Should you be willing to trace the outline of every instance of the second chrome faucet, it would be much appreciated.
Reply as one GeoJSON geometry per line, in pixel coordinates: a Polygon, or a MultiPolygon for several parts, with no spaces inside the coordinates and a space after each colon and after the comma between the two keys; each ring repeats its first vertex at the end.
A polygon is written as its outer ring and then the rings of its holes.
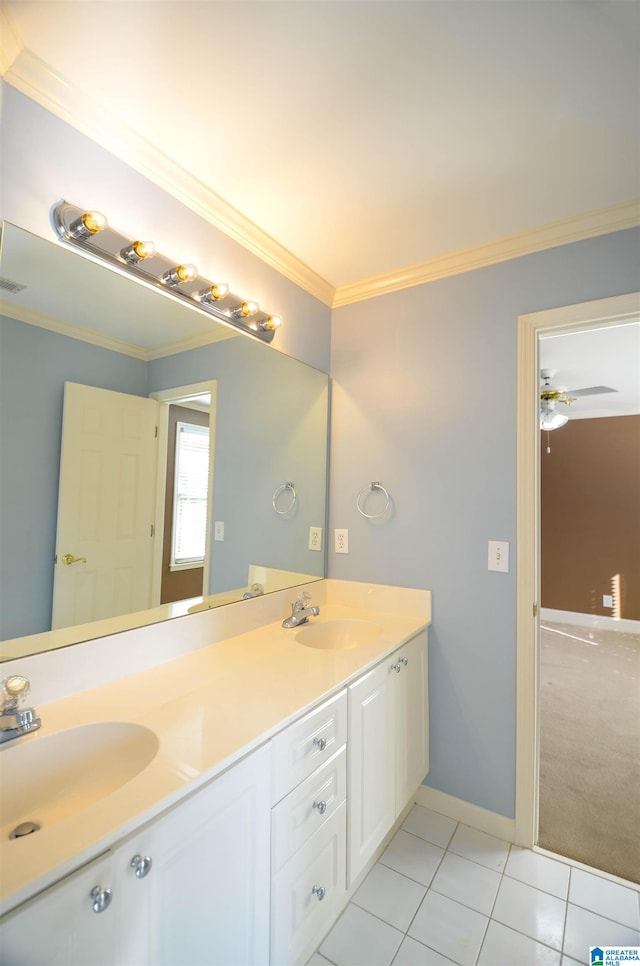
{"type": "Polygon", "coordinates": [[[297,597],[292,606],[292,614],[283,620],[282,626],[286,628],[295,628],[307,622],[310,616],[318,616],[320,612],[319,607],[311,605],[311,595],[307,592],[302,592],[297,597]]]}

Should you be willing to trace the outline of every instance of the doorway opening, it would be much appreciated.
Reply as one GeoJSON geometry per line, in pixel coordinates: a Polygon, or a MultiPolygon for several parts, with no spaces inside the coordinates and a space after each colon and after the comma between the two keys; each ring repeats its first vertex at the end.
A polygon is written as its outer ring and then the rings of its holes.
{"type": "MultiPolygon", "coordinates": [[[[540,348],[540,341],[555,335],[565,335],[612,327],[640,319],[640,294],[635,294],[523,316],[519,320],[518,387],[518,652],[517,697],[516,810],[516,842],[529,848],[540,843],[541,821],[541,745],[546,739],[540,711],[541,688],[546,670],[541,668],[540,645],[555,648],[555,656],[562,660],[557,642],[566,642],[570,649],[590,648],[592,655],[598,648],[589,636],[592,630],[585,626],[578,633],[563,629],[558,620],[552,621],[549,616],[558,618],[561,607],[552,608],[550,613],[539,610],[545,602],[542,596],[541,497],[541,460],[547,456],[545,433],[540,447],[539,412],[540,370],[544,352],[540,348]],[[585,643],[571,638],[582,638],[585,643]]],[[[584,695],[582,703],[587,713],[595,714],[594,693],[584,695]]],[[[550,434],[551,457],[561,445],[561,431],[550,434]]],[[[554,849],[567,856],[568,852],[562,833],[554,849]]],[[[565,719],[565,749],[571,745],[569,730],[565,719]]],[[[582,757],[577,736],[574,741],[577,762],[582,757]]],[[[596,864],[578,855],[568,856],[579,861],[596,864]]],[[[632,663],[639,658],[632,650],[628,656],[632,663]]],[[[572,603],[566,608],[569,614],[576,605],[572,603]]],[[[614,874],[625,875],[615,868],[614,874]]],[[[559,780],[568,778],[563,772],[559,780]]]]}
{"type": "Polygon", "coordinates": [[[156,504],[156,532],[158,536],[155,546],[153,584],[154,605],[187,600],[201,601],[208,592],[210,578],[217,383],[213,380],[150,394],[159,402],[158,488],[156,504]]]}

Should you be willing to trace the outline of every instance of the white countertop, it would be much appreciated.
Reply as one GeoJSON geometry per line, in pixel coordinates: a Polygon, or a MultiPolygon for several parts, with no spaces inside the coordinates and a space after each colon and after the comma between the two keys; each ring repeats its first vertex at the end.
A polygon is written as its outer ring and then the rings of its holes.
{"type": "MultiPolygon", "coordinates": [[[[0,915],[100,852],[180,799],[187,792],[208,781],[318,703],[332,695],[430,623],[430,592],[401,589],[403,605],[407,594],[416,595],[414,607],[399,606],[397,614],[392,612],[392,597],[369,593],[365,607],[362,593],[353,598],[359,606],[347,603],[343,590],[321,606],[321,614],[313,622],[346,617],[373,621],[383,629],[376,642],[347,650],[320,650],[298,644],[295,629],[283,629],[280,620],[236,635],[157,666],[37,707],[43,723],[38,733],[15,740],[21,744],[44,741],[51,734],[87,723],[113,721],[134,722],[152,729],[160,740],[157,756],[135,778],[94,805],[29,836],[0,842],[0,915]],[[375,609],[375,596],[382,611],[375,609]]],[[[2,755],[14,742],[0,748],[0,779],[2,775],[2,755]]],[[[37,813],[24,816],[38,822],[37,813]]]]}

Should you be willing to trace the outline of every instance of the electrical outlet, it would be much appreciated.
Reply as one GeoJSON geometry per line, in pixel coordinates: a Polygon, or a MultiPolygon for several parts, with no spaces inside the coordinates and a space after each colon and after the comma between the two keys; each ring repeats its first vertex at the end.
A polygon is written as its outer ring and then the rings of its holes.
{"type": "Polygon", "coordinates": [[[309,537],[308,550],[321,551],[322,547],[322,528],[310,526],[309,531],[309,537]]]}
{"type": "Polygon", "coordinates": [[[603,605],[602,603],[603,608],[613,608],[613,599],[612,595],[603,595],[603,605]]]}
{"type": "Polygon", "coordinates": [[[215,521],[214,526],[214,540],[220,542],[224,541],[224,521],[215,521]]]}
{"type": "Polygon", "coordinates": [[[488,568],[490,571],[509,572],[509,543],[502,541],[488,541],[488,568]]]}
{"type": "Polygon", "coordinates": [[[335,535],[335,552],[345,554],[349,553],[348,546],[348,529],[335,529],[334,533],[335,535]]]}

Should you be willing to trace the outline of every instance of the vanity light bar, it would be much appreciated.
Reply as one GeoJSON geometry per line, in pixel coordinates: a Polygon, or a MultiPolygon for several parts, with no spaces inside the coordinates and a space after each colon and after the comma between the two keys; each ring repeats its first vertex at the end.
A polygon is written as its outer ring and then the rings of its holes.
{"type": "Polygon", "coordinates": [[[271,342],[281,321],[279,316],[262,311],[256,303],[230,291],[227,284],[219,282],[214,283],[198,275],[197,267],[189,263],[180,264],[157,252],[153,242],[133,241],[110,226],[104,215],[95,211],[87,212],[65,201],[61,201],[52,207],[51,218],[55,232],[61,240],[160,289],[181,301],[197,307],[217,320],[266,342],[271,342]]]}

